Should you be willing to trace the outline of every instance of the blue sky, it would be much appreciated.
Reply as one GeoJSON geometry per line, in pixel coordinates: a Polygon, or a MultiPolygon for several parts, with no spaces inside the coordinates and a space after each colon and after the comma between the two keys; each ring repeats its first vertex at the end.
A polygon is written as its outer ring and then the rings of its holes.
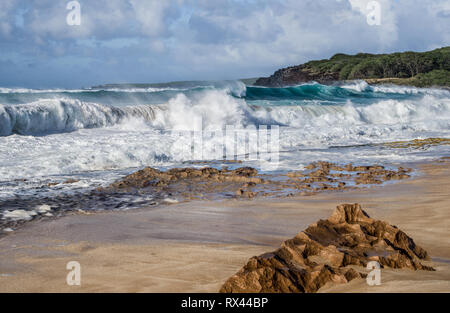
{"type": "Polygon", "coordinates": [[[409,50],[423,51],[450,45],[450,1],[380,0],[380,25],[368,25],[367,18],[369,0],[114,0],[78,0],[81,6],[81,26],[69,26],[66,21],[68,0],[0,0],[0,86],[40,88],[49,87],[85,87],[105,83],[136,82],[158,82],[180,80],[230,79],[247,77],[266,76],[281,67],[298,64],[313,59],[327,58],[338,52],[349,53],[365,52],[380,53],[409,50]]]}

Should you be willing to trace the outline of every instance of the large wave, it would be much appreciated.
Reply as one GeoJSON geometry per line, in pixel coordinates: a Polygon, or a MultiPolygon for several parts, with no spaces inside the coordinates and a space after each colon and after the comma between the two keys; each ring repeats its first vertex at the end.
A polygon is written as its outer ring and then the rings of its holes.
{"type": "Polygon", "coordinates": [[[266,87],[247,87],[245,98],[251,101],[265,100],[274,101],[297,100],[320,101],[322,104],[327,103],[353,101],[368,104],[381,99],[400,99],[417,98],[426,95],[431,95],[443,97],[450,97],[450,91],[444,89],[422,88],[388,85],[372,86],[363,81],[353,81],[353,82],[337,86],[329,86],[316,83],[312,83],[295,86],[270,88],[266,87]]]}
{"type": "Polygon", "coordinates": [[[86,103],[78,100],[68,99],[46,99],[32,103],[20,105],[8,106],[4,106],[0,104],[0,135],[5,136],[13,134],[28,135],[32,135],[43,134],[51,132],[65,132],[85,128],[96,128],[110,126],[123,122],[132,118],[137,118],[150,121],[154,119],[154,108],[149,106],[140,106],[120,108],[93,103],[86,103]]]}
{"type": "Polygon", "coordinates": [[[192,129],[193,120],[201,120],[204,127],[211,127],[242,124],[244,119],[250,109],[244,101],[228,94],[226,90],[205,90],[189,97],[182,93],[179,93],[165,103],[158,105],[137,105],[120,107],[112,106],[66,98],[60,99],[44,99],[30,103],[18,105],[0,105],[0,136],[7,136],[12,134],[27,135],[43,135],[49,133],[73,131],[78,129],[107,127],[119,124],[133,124],[137,120],[144,121],[149,126],[161,129],[168,129],[179,130],[192,129]]]}
{"type": "Polygon", "coordinates": [[[311,127],[311,131],[322,132],[332,132],[334,127],[340,126],[345,127],[351,127],[357,125],[377,126],[390,125],[404,125],[404,127],[415,127],[419,125],[425,130],[450,130],[450,100],[438,99],[432,96],[427,96],[419,101],[407,101],[385,100],[366,106],[360,106],[352,104],[323,106],[317,105],[309,105],[293,107],[283,107],[261,108],[256,109],[253,115],[258,121],[268,123],[275,123],[296,128],[300,128],[311,127]]]}
{"type": "MultiPolygon", "coordinates": [[[[194,160],[217,160],[217,148],[227,140],[223,130],[227,125],[247,127],[262,125],[279,125],[280,145],[280,168],[297,169],[303,165],[319,159],[332,161],[336,160],[374,162],[381,160],[397,161],[414,160],[433,155],[433,148],[428,151],[411,152],[368,147],[373,143],[433,137],[450,137],[450,97],[446,91],[412,89],[413,93],[404,92],[398,87],[385,86],[404,96],[400,99],[393,97],[377,98],[369,103],[360,103],[355,97],[340,101],[330,101],[326,106],[312,101],[295,100],[296,105],[283,105],[283,100],[269,100],[263,105],[257,105],[262,99],[250,100],[248,94],[239,96],[226,88],[206,88],[189,93],[178,92],[166,101],[156,105],[143,103],[131,106],[124,106],[119,102],[111,105],[68,98],[43,99],[23,104],[0,105],[0,135],[5,136],[0,138],[0,178],[0,196],[15,197],[19,189],[24,188],[22,182],[13,182],[18,178],[27,178],[30,194],[35,194],[42,184],[42,177],[63,181],[67,179],[66,175],[75,173],[82,184],[95,186],[112,181],[132,168],[146,166],[184,166],[183,162],[194,160]],[[202,157],[193,157],[191,132],[187,133],[182,130],[197,130],[199,120],[203,129],[210,130],[211,136],[205,131],[203,140],[202,157]],[[97,175],[91,171],[103,171],[97,175]],[[348,146],[352,148],[331,148],[348,146]],[[32,183],[33,176],[37,182],[32,183]]],[[[356,88],[355,84],[348,86],[316,86],[322,94],[356,88]]],[[[247,143],[242,138],[235,147],[245,147],[247,143]]],[[[286,93],[285,87],[270,92],[286,93]]],[[[312,87],[292,87],[299,88],[304,92],[312,87]]],[[[248,166],[259,166],[256,162],[248,166]]],[[[350,91],[355,92],[375,92],[371,91],[350,91]]]]}
{"type": "Polygon", "coordinates": [[[411,86],[391,85],[370,85],[366,82],[362,80],[357,81],[353,81],[349,83],[339,86],[346,89],[353,90],[359,92],[367,92],[382,93],[390,95],[396,94],[413,95],[423,95],[427,94],[430,95],[446,97],[450,97],[450,90],[446,89],[438,88],[420,88],[411,86]]]}
{"type": "Polygon", "coordinates": [[[196,88],[187,92],[178,91],[158,104],[144,104],[128,106],[110,105],[70,98],[43,99],[26,104],[12,105],[0,105],[0,136],[7,136],[12,134],[27,135],[40,135],[49,133],[74,131],[78,129],[107,127],[122,124],[128,124],[128,130],[143,124],[134,122],[138,120],[149,127],[165,130],[179,130],[192,129],[193,123],[200,120],[203,128],[219,129],[229,125],[278,125],[296,128],[312,127],[314,129],[326,126],[330,132],[333,126],[344,125],[388,125],[401,124],[413,128],[416,124],[425,129],[449,131],[450,118],[450,94],[447,90],[386,86],[370,86],[363,82],[357,82],[343,86],[328,86],[313,84],[282,88],[248,87],[244,90],[240,84],[222,86],[223,88],[196,88]],[[287,98],[295,105],[284,105],[287,98]],[[321,101],[327,101],[325,106],[321,101]]]}
{"type": "Polygon", "coordinates": [[[250,100],[326,100],[335,101],[359,96],[372,97],[368,94],[361,93],[348,89],[342,88],[335,86],[327,86],[319,84],[306,84],[302,85],[280,88],[254,87],[247,87],[245,99],[250,100]]]}

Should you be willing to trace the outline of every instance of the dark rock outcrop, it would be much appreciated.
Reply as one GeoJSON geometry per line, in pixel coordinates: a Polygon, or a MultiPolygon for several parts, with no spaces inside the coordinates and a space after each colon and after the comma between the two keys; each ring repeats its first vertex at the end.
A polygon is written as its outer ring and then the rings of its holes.
{"type": "Polygon", "coordinates": [[[357,278],[361,278],[367,276],[348,266],[365,266],[371,261],[378,261],[382,267],[403,268],[414,270],[434,270],[433,268],[422,264],[421,260],[427,260],[428,256],[426,251],[414,243],[413,239],[409,237],[401,230],[382,221],[370,218],[361,208],[360,204],[344,204],[339,206],[327,220],[322,220],[309,226],[305,231],[301,232],[295,237],[284,242],[281,247],[276,251],[251,258],[248,262],[240,271],[225,282],[220,291],[225,293],[238,292],[280,292],[284,293],[297,292],[316,292],[328,282],[345,283],[357,278]]]}
{"type": "Polygon", "coordinates": [[[339,73],[328,73],[316,72],[310,67],[304,64],[301,65],[289,67],[278,70],[272,75],[269,77],[263,77],[258,79],[254,84],[258,86],[279,87],[294,85],[314,81],[324,84],[330,83],[339,79],[339,73]]]}
{"type": "Polygon", "coordinates": [[[154,168],[148,167],[139,171],[132,173],[121,180],[110,185],[113,188],[119,189],[130,188],[144,188],[150,186],[165,186],[183,181],[186,181],[193,184],[197,182],[222,182],[245,183],[262,183],[263,180],[255,177],[258,173],[256,169],[248,167],[244,167],[233,170],[224,169],[220,170],[210,167],[205,167],[200,169],[192,168],[175,168],[165,171],[161,171],[154,168]]]}

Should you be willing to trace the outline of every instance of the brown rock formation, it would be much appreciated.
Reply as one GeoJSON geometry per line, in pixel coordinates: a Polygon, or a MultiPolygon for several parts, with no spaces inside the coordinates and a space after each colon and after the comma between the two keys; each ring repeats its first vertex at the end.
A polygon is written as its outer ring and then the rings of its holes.
{"type": "Polygon", "coordinates": [[[382,221],[370,218],[361,208],[360,204],[344,204],[339,206],[327,220],[322,220],[309,226],[305,231],[301,232],[295,237],[284,242],[279,250],[256,257],[252,257],[244,267],[236,274],[227,280],[219,291],[224,293],[237,292],[316,292],[328,282],[345,283],[354,279],[366,276],[348,265],[365,266],[371,261],[378,261],[382,267],[401,268],[406,268],[414,270],[435,270],[422,264],[421,260],[428,259],[427,252],[415,244],[413,240],[396,227],[382,221]]]}
{"type": "Polygon", "coordinates": [[[319,184],[317,190],[337,190],[346,189],[347,182],[352,182],[357,185],[372,185],[381,184],[384,182],[392,180],[401,180],[411,177],[407,173],[411,172],[411,169],[405,169],[401,167],[397,170],[389,170],[380,165],[364,166],[354,166],[350,163],[342,166],[328,162],[320,161],[312,163],[305,167],[306,171],[302,172],[291,172],[287,174],[287,176],[295,179],[303,178],[302,183],[306,184],[317,183],[335,183],[334,187],[327,184],[325,189],[321,184],[319,184]],[[342,179],[340,182],[334,178],[336,178],[342,179]],[[349,181],[342,181],[344,179],[349,181]]]}
{"type": "Polygon", "coordinates": [[[232,169],[225,167],[219,169],[211,167],[195,168],[175,168],[164,171],[148,167],[131,174],[113,183],[108,188],[97,188],[97,192],[151,194],[155,200],[164,199],[169,196],[175,197],[179,200],[232,198],[245,199],[252,199],[256,197],[301,196],[306,196],[321,192],[341,191],[383,183],[389,180],[398,180],[409,178],[411,169],[398,168],[398,170],[389,170],[380,165],[362,166],[355,166],[351,164],[341,165],[323,161],[319,161],[309,164],[304,171],[289,172],[285,174],[264,174],[251,167],[243,167],[232,169]]]}
{"type": "Polygon", "coordinates": [[[111,185],[112,188],[120,189],[127,188],[144,188],[150,186],[165,186],[185,180],[194,181],[230,182],[239,183],[263,183],[262,179],[253,177],[257,175],[257,170],[249,167],[245,167],[234,170],[229,170],[225,169],[221,170],[209,167],[201,168],[203,169],[187,168],[174,168],[164,172],[153,168],[148,167],[127,176],[123,179],[111,185]]]}

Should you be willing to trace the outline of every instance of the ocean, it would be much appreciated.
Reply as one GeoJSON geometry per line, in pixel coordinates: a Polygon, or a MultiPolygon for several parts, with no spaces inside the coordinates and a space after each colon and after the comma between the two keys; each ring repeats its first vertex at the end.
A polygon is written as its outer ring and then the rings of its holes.
{"type": "MultiPolygon", "coordinates": [[[[311,162],[320,160],[338,163],[371,164],[398,164],[428,160],[450,155],[450,145],[396,148],[384,143],[436,137],[450,138],[450,91],[445,89],[374,85],[356,81],[334,86],[329,86],[313,83],[283,88],[268,88],[248,86],[240,81],[204,81],[132,86],[116,85],[73,90],[54,89],[46,90],[11,88],[0,88],[0,210],[7,210],[9,203],[86,193],[100,186],[106,186],[123,176],[147,166],[163,169],[175,167],[204,166],[200,161],[207,161],[218,167],[227,163],[215,147],[225,142],[220,132],[230,125],[240,129],[260,129],[263,124],[270,130],[277,129],[277,144],[266,153],[277,154],[275,166],[269,167],[241,152],[236,152],[235,158],[243,161],[238,166],[252,166],[264,172],[283,172],[302,169],[311,162]],[[199,121],[208,136],[202,137],[202,153],[192,154],[192,126],[199,121]]],[[[249,144],[245,136],[238,146],[249,144]]],[[[149,204],[145,201],[136,201],[142,205],[149,204]]]]}

